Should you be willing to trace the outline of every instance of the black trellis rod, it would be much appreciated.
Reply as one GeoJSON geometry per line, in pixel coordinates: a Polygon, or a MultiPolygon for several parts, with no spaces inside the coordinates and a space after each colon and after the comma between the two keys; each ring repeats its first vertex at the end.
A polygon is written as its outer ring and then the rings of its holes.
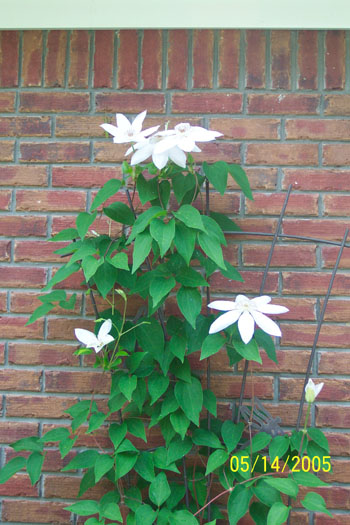
{"type": "MultiPolygon", "coordinates": [[[[290,195],[292,189],[292,185],[289,185],[287,193],[280,213],[275,233],[274,233],[267,261],[265,267],[263,276],[260,288],[259,295],[262,295],[263,291],[265,287],[267,276],[271,262],[275,246],[277,242],[279,235],[280,227],[281,229],[283,219],[290,195]]],[[[245,359],[245,364],[242,379],[239,403],[236,419],[237,424],[239,421],[240,415],[243,402],[244,393],[246,382],[247,372],[248,374],[249,361],[245,359]]]]}
{"type": "MultiPolygon", "coordinates": [[[[208,217],[210,214],[210,208],[209,210],[210,202],[209,181],[206,177],[205,184],[205,212],[208,217]]],[[[209,391],[211,384],[211,361],[209,356],[207,360],[206,379],[207,388],[209,391]]],[[[206,288],[206,314],[209,315],[209,309],[208,305],[211,301],[210,296],[210,288],[208,285],[206,288]]],[[[208,494],[207,498],[210,500],[211,475],[209,474],[207,478],[207,490],[208,494]]],[[[209,431],[211,428],[211,416],[209,410],[207,412],[207,427],[209,431]]],[[[211,519],[211,505],[209,504],[207,508],[207,518],[209,522],[211,519]]],[[[211,450],[208,446],[208,457],[210,456],[211,450]]]]}
{"type": "MultiPolygon", "coordinates": [[[[342,242],[331,241],[323,239],[309,237],[303,236],[283,234],[284,233],[279,233],[276,237],[282,238],[299,239],[297,240],[311,241],[316,243],[329,244],[329,245],[342,246],[342,242]]],[[[235,235],[261,236],[275,237],[276,234],[271,233],[259,232],[232,231],[224,233],[229,233],[235,235]]],[[[350,248],[350,244],[345,244],[343,247],[350,248]]]]}

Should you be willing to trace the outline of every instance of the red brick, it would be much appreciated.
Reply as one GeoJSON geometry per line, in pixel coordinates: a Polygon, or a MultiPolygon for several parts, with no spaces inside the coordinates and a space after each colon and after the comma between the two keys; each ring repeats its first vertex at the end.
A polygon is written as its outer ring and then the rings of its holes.
{"type": "Polygon", "coordinates": [[[12,192],[9,190],[0,190],[0,210],[4,211],[9,210],[10,205],[11,201],[11,196],[12,192]]]}
{"type": "Polygon", "coordinates": [[[93,330],[94,326],[94,322],[92,320],[82,319],[79,320],[75,319],[69,319],[58,318],[54,319],[49,319],[48,326],[48,339],[71,340],[76,341],[74,334],[74,329],[78,327],[80,328],[84,328],[89,330],[93,330]]]}
{"type": "MultiPolygon", "coordinates": [[[[262,168],[246,167],[245,171],[249,180],[250,186],[252,190],[272,190],[276,188],[277,182],[277,168],[272,168],[260,167],[262,168]]],[[[239,187],[235,182],[231,176],[228,181],[228,188],[236,189],[239,187]]]]}
{"type": "Polygon", "coordinates": [[[346,352],[338,352],[320,352],[319,355],[318,373],[321,374],[347,375],[350,375],[350,369],[349,354],[346,352]]]}
{"type": "Polygon", "coordinates": [[[332,456],[350,456],[350,434],[348,433],[329,432],[325,434],[328,440],[330,448],[330,452],[332,456]]]}
{"type": "Polygon", "coordinates": [[[280,165],[314,165],[318,163],[318,148],[317,144],[279,144],[266,143],[262,144],[248,144],[247,149],[247,164],[280,165]]]}
{"type": "MultiPolygon", "coordinates": [[[[332,512],[332,525],[347,525],[348,518],[348,514],[343,514],[339,515],[332,512]]],[[[330,525],[330,518],[324,515],[316,514],[314,524],[317,525],[330,525]]]]}
{"type": "Polygon", "coordinates": [[[0,136],[20,136],[51,136],[51,125],[49,117],[0,117],[0,136]]]}
{"type": "Polygon", "coordinates": [[[246,30],[246,88],[265,88],[266,63],[266,38],[265,31],[255,30],[246,30]]]}
{"type": "Polygon", "coordinates": [[[4,91],[6,92],[0,92],[0,111],[3,112],[12,112],[14,111],[15,101],[15,93],[4,91]]]}
{"type": "MultiPolygon", "coordinates": [[[[68,499],[77,498],[78,496],[81,479],[81,477],[49,475],[45,475],[43,486],[44,488],[44,496],[47,498],[53,498],[68,499]]],[[[107,492],[114,489],[114,485],[107,479],[104,479],[84,493],[84,499],[90,499],[99,500],[107,492]]]]}
{"type": "Polygon", "coordinates": [[[20,338],[33,339],[43,339],[43,321],[42,319],[28,326],[25,326],[29,318],[27,317],[16,317],[0,316],[0,325],[1,333],[3,338],[16,339],[20,338]]]}
{"type": "Polygon", "coordinates": [[[42,82],[42,63],[43,41],[43,32],[39,30],[35,31],[23,31],[23,47],[22,70],[22,86],[29,87],[34,87],[41,86],[42,82]]]}
{"type": "Polygon", "coordinates": [[[62,248],[68,243],[64,242],[57,242],[53,243],[49,241],[34,240],[36,241],[16,241],[14,251],[14,260],[17,262],[62,262],[62,259],[60,255],[54,254],[55,250],[62,248]]]}
{"type": "MultiPolygon", "coordinates": [[[[350,315],[350,301],[345,299],[332,299],[332,298],[328,301],[325,316],[325,321],[344,322],[348,322],[350,315]]],[[[321,306],[323,306],[323,299],[320,303],[321,306]]]]}
{"type": "Polygon", "coordinates": [[[28,475],[21,474],[17,474],[11,478],[4,484],[0,485],[0,496],[29,497],[39,497],[38,486],[32,486],[28,475]]]}
{"type": "Polygon", "coordinates": [[[38,365],[55,366],[79,366],[79,358],[73,355],[73,352],[77,349],[77,345],[38,343],[19,343],[15,342],[9,344],[8,359],[10,364],[21,365],[27,365],[34,366],[38,365]]]}
{"type": "Polygon", "coordinates": [[[141,79],[143,89],[161,89],[162,85],[162,30],[144,30],[143,34],[142,45],[141,79]]]}
{"type": "Polygon", "coordinates": [[[0,235],[13,236],[13,237],[42,236],[46,236],[46,229],[47,221],[46,217],[22,216],[17,215],[15,216],[0,216],[0,235]]]}
{"type": "Polygon", "coordinates": [[[67,31],[63,30],[48,31],[47,42],[47,49],[45,59],[45,87],[64,87],[65,83],[66,50],[67,46],[67,31]]]}
{"type": "Polygon", "coordinates": [[[316,220],[286,219],[283,224],[283,233],[290,234],[294,234],[299,231],[303,233],[306,236],[320,238],[322,239],[335,241],[342,240],[345,230],[349,225],[347,221],[342,220],[322,219],[316,220]]]}
{"type": "MultiPolygon", "coordinates": [[[[277,223],[277,219],[272,219],[266,218],[263,222],[259,219],[252,218],[236,219],[235,217],[235,223],[240,227],[242,231],[251,232],[255,232],[274,233],[276,229],[277,223]]],[[[261,241],[261,237],[259,235],[257,238],[253,236],[235,235],[233,232],[232,234],[228,234],[227,239],[233,239],[236,243],[238,239],[241,240],[247,240],[251,241],[253,240],[257,240],[261,241]]]]}
{"type": "Polygon", "coordinates": [[[42,287],[46,282],[46,269],[43,268],[11,266],[0,266],[0,281],[2,287],[42,287]]]}
{"type": "MultiPolygon", "coordinates": [[[[101,126],[104,122],[105,119],[101,118],[101,116],[56,116],[56,129],[55,134],[59,137],[85,137],[89,138],[96,137],[105,137],[105,133],[101,126]]],[[[108,123],[111,121],[108,118],[108,123]]]]}
{"type": "Polygon", "coordinates": [[[239,78],[239,67],[240,45],[240,30],[225,29],[227,30],[220,30],[219,35],[219,60],[218,83],[219,87],[224,88],[238,88],[239,78]]]}
{"type": "Polygon", "coordinates": [[[102,372],[86,372],[74,371],[70,372],[60,371],[45,371],[45,392],[80,393],[80,394],[87,393],[91,393],[108,394],[110,390],[110,375],[103,374],[102,372]]]}
{"type": "MultiPolygon", "coordinates": [[[[278,363],[275,363],[269,359],[264,351],[261,352],[262,361],[261,365],[255,362],[250,362],[250,369],[257,372],[296,373],[300,373],[304,374],[306,369],[309,358],[309,351],[288,350],[283,349],[276,352],[278,363]]],[[[242,372],[244,368],[244,362],[243,360],[238,363],[238,370],[242,372]]]]}
{"type": "Polygon", "coordinates": [[[138,34],[136,30],[121,30],[119,33],[118,62],[118,85],[119,89],[137,89],[138,85],[138,34]]]}
{"type": "Polygon", "coordinates": [[[81,92],[22,92],[20,96],[20,111],[25,112],[37,112],[41,113],[52,112],[81,112],[88,111],[89,107],[89,94],[81,92]]]}
{"type": "Polygon", "coordinates": [[[18,31],[2,31],[0,37],[0,86],[5,88],[18,86],[18,57],[19,35],[18,31]]]}
{"type": "Polygon", "coordinates": [[[54,419],[61,418],[66,418],[69,416],[63,412],[79,400],[75,397],[56,397],[50,396],[10,395],[6,395],[6,415],[9,417],[19,417],[42,418],[50,418],[54,419]]]}
{"type": "MultiPolygon", "coordinates": [[[[87,289],[82,284],[84,281],[84,277],[83,273],[80,271],[78,272],[73,274],[69,277],[60,283],[55,286],[55,289],[67,289],[83,290],[87,289]]],[[[53,274],[55,274],[57,270],[57,268],[53,268],[53,274]]]]}
{"type": "Polygon", "coordinates": [[[0,161],[3,162],[12,162],[14,159],[14,141],[0,141],[0,161]]]}
{"type": "Polygon", "coordinates": [[[219,142],[210,142],[201,144],[201,153],[194,153],[193,156],[196,162],[200,163],[205,161],[209,163],[214,163],[219,159],[226,162],[230,163],[241,163],[241,146],[239,143],[219,142]]]}
{"type": "Polygon", "coordinates": [[[350,471],[348,467],[349,465],[349,459],[342,460],[332,459],[332,468],[333,472],[326,473],[321,471],[320,474],[320,478],[324,481],[328,483],[349,483],[350,479],[349,475],[350,471]]]}
{"type": "Polygon", "coordinates": [[[341,166],[350,164],[350,144],[323,144],[323,165],[341,166]]]}
{"type": "Polygon", "coordinates": [[[38,424],[31,422],[20,422],[0,421],[0,443],[10,443],[25,437],[28,437],[33,435],[37,435],[38,431],[38,424]]]}
{"type": "Polygon", "coordinates": [[[96,93],[96,112],[111,112],[115,113],[119,112],[126,113],[139,113],[146,109],[147,109],[149,113],[165,113],[165,98],[163,94],[143,93],[129,93],[127,92],[123,93],[120,92],[116,93],[96,93]]]}
{"type": "Polygon", "coordinates": [[[350,122],[347,120],[311,119],[313,120],[299,119],[294,120],[287,120],[286,125],[287,139],[322,140],[350,140],[350,122]]]}
{"type": "Polygon", "coordinates": [[[174,93],[172,96],[172,109],[174,113],[241,113],[242,109],[242,95],[237,93],[221,93],[208,92],[204,93],[174,93]]]}
{"type": "Polygon", "coordinates": [[[21,144],[20,148],[21,162],[45,162],[52,163],[89,162],[90,152],[89,142],[53,142],[31,143],[27,142],[21,144]]]}
{"type": "Polygon", "coordinates": [[[280,30],[276,31],[271,31],[271,52],[272,62],[271,67],[272,89],[290,89],[291,77],[291,73],[290,69],[291,65],[291,52],[290,31],[283,31],[280,30]]]}
{"type": "Polygon", "coordinates": [[[168,69],[167,88],[172,89],[186,89],[187,85],[188,59],[188,32],[185,30],[176,29],[178,30],[169,30],[168,37],[169,44],[168,45],[168,69]]]}
{"type": "Polygon", "coordinates": [[[273,140],[279,138],[280,119],[258,118],[212,118],[210,121],[210,129],[224,133],[224,139],[231,138],[231,139],[254,140],[273,140]]]}
{"type": "Polygon", "coordinates": [[[0,390],[4,390],[33,391],[40,391],[41,387],[40,383],[41,375],[41,371],[37,372],[37,371],[26,370],[24,374],[22,370],[16,370],[8,368],[0,370],[0,390]]]}
{"type": "MultiPolygon", "coordinates": [[[[317,401],[350,401],[350,388],[349,390],[350,380],[343,379],[339,380],[326,378],[324,380],[324,386],[318,396],[317,401]]],[[[304,384],[304,379],[280,378],[280,400],[299,400],[301,396],[304,384]]],[[[315,384],[320,383],[320,380],[314,379],[315,384]]],[[[309,361],[305,358],[305,367],[309,361]]]]}
{"type": "Polygon", "coordinates": [[[113,75],[114,53],[114,38],[115,32],[112,30],[99,30],[95,32],[95,43],[94,66],[94,88],[100,88],[104,87],[111,88],[113,84],[113,75]]]}
{"type": "MultiPolygon", "coordinates": [[[[314,267],[316,264],[316,249],[315,245],[288,245],[284,244],[275,246],[271,262],[271,267],[286,267],[290,266],[295,267],[314,267]]],[[[245,244],[243,247],[243,258],[244,266],[250,266],[265,267],[270,250],[270,246],[258,244],[259,245],[245,244]]]]}
{"type": "Polygon", "coordinates": [[[287,189],[290,183],[294,188],[299,190],[324,191],[350,191],[350,171],[342,170],[300,169],[284,169],[283,189],[287,189]]]}
{"type": "MultiPolygon", "coordinates": [[[[331,510],[334,508],[337,509],[350,509],[350,491],[349,487],[337,486],[330,486],[326,487],[318,487],[317,492],[324,498],[327,508],[331,510]]],[[[307,493],[311,489],[304,488],[301,487],[298,499],[303,499],[307,493]]],[[[328,524],[330,525],[330,519],[328,524]]]]}
{"type": "Polygon", "coordinates": [[[70,37],[70,58],[68,78],[68,87],[79,88],[87,88],[88,86],[90,52],[90,36],[88,31],[80,30],[72,30],[70,37]]]}
{"type": "Polygon", "coordinates": [[[345,55],[346,52],[345,47],[345,31],[336,30],[332,31],[327,31],[326,36],[325,68],[325,89],[344,89],[345,85],[345,62],[346,64],[345,55]]]}
{"type": "MultiPolygon", "coordinates": [[[[241,386],[241,376],[227,375],[215,375],[211,376],[211,388],[217,397],[222,398],[228,398],[230,399],[239,397],[241,386]]],[[[254,379],[254,394],[261,399],[269,399],[273,397],[273,378],[271,377],[256,376],[254,379]]],[[[251,382],[248,378],[246,385],[244,397],[250,398],[252,395],[252,387],[251,382]]],[[[205,380],[203,377],[203,382],[205,385],[205,380]]]]}
{"type": "Polygon", "coordinates": [[[350,200],[350,195],[331,195],[329,194],[324,196],[323,200],[324,204],[324,215],[337,216],[347,216],[349,212],[350,200]]]}
{"type": "MultiPolygon", "coordinates": [[[[303,346],[311,347],[313,343],[316,330],[316,324],[309,324],[300,323],[291,325],[287,324],[281,325],[283,336],[280,343],[284,346],[303,346]]],[[[332,324],[323,324],[318,342],[318,347],[341,348],[347,348],[350,334],[350,330],[349,326],[332,324]]]]}
{"type": "Polygon", "coordinates": [[[47,186],[47,172],[45,167],[41,166],[0,166],[0,186],[47,186]]]}
{"type": "Polygon", "coordinates": [[[56,525],[68,525],[72,522],[70,521],[71,513],[63,509],[69,504],[47,501],[15,500],[10,500],[4,499],[2,505],[2,517],[5,522],[18,522],[23,523],[27,522],[38,523],[53,523],[56,525]]]}
{"type": "Polygon", "coordinates": [[[193,88],[211,88],[213,85],[213,54],[214,36],[212,30],[204,29],[199,29],[193,31],[193,88]]]}
{"type": "MultiPolygon", "coordinates": [[[[0,312],[5,313],[7,312],[7,296],[6,292],[1,292],[0,295],[0,312]]],[[[0,363],[4,361],[3,360],[4,348],[2,344],[0,344],[0,363]]]]}
{"type": "Polygon", "coordinates": [[[334,115],[345,116],[350,115],[350,95],[343,94],[341,95],[325,95],[324,102],[324,109],[325,115],[334,115]]]}
{"type": "Polygon", "coordinates": [[[86,206],[86,193],[82,191],[60,191],[54,190],[50,191],[38,190],[18,190],[16,197],[16,211],[23,211],[84,211],[86,206]]]}
{"type": "Polygon", "coordinates": [[[84,188],[100,187],[112,178],[121,178],[121,172],[119,167],[96,167],[94,166],[78,167],[63,166],[65,167],[53,167],[52,172],[52,185],[59,187],[86,187],[84,188]]]}
{"type": "Polygon", "coordinates": [[[331,406],[317,406],[316,413],[316,420],[315,422],[316,426],[325,427],[343,428],[348,429],[350,428],[350,412],[347,406],[337,406],[333,402],[331,406]]]}
{"type": "MultiPolygon", "coordinates": [[[[283,272],[283,289],[284,293],[303,293],[315,295],[325,295],[328,288],[329,282],[331,277],[330,273],[312,272],[314,273],[306,272],[283,272]]],[[[349,275],[344,273],[338,273],[335,278],[332,290],[332,294],[340,294],[348,295],[349,291],[349,275]]]]}
{"type": "MultiPolygon", "coordinates": [[[[225,292],[230,293],[257,293],[260,287],[263,274],[262,272],[258,272],[240,271],[241,274],[244,280],[244,283],[231,280],[225,278],[219,273],[215,273],[211,278],[211,284],[213,293],[225,292]]],[[[278,285],[278,273],[270,272],[267,279],[265,289],[265,293],[276,293],[278,285]]]]}
{"type": "MultiPolygon", "coordinates": [[[[116,144],[112,142],[105,142],[94,141],[94,158],[95,162],[118,162],[120,163],[128,159],[124,156],[127,150],[127,145],[123,144],[116,144]]],[[[131,157],[128,157],[129,162],[131,157]]]]}
{"type": "Polygon", "coordinates": [[[291,94],[252,94],[248,95],[248,114],[295,114],[299,115],[310,114],[310,115],[319,113],[319,105],[320,99],[319,95],[313,94],[291,94]]]}
{"type": "MultiPolygon", "coordinates": [[[[11,294],[11,309],[10,307],[12,313],[32,313],[36,308],[42,304],[37,297],[41,293],[27,292],[18,292],[12,291],[11,294]]],[[[80,315],[81,311],[81,301],[79,296],[73,309],[68,311],[63,308],[56,306],[52,311],[53,314],[62,315],[80,315]]],[[[69,293],[67,297],[68,299],[72,296],[69,293]]]]}
{"type": "Polygon", "coordinates": [[[299,89],[317,89],[318,83],[318,40],[318,35],[317,31],[303,30],[298,32],[298,66],[299,70],[298,81],[298,85],[299,89]]]}
{"type": "MultiPolygon", "coordinates": [[[[279,215],[284,202],[286,195],[282,193],[272,193],[268,194],[260,193],[256,193],[254,196],[254,201],[246,200],[246,211],[248,215],[279,215]]],[[[286,210],[286,215],[317,216],[318,214],[318,195],[302,194],[292,194],[289,199],[286,210]]]]}
{"type": "MultiPolygon", "coordinates": [[[[339,247],[333,246],[324,246],[322,249],[322,266],[326,268],[334,268],[337,258],[339,251],[339,247]]],[[[344,250],[340,260],[339,268],[350,268],[350,254],[348,248],[344,250]]]]}

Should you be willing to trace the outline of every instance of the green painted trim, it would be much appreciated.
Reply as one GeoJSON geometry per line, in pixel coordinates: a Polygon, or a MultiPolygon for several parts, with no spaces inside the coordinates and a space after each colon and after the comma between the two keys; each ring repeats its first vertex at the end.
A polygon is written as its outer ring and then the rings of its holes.
{"type": "Polygon", "coordinates": [[[350,0],[131,0],[0,0],[0,29],[112,29],[135,28],[279,28],[296,29],[300,28],[319,29],[350,29],[350,0]]]}

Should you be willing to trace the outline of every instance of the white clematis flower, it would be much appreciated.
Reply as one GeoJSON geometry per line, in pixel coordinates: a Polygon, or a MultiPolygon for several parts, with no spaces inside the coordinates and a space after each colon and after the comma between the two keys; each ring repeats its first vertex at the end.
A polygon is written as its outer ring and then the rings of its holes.
{"type": "Polygon", "coordinates": [[[75,335],[78,340],[88,348],[94,348],[95,352],[97,353],[106,345],[115,340],[109,333],[112,327],[112,323],[111,319],[107,319],[109,320],[104,321],[99,330],[97,337],[94,333],[84,329],[75,328],[75,335]]]}
{"type": "Polygon", "coordinates": [[[267,304],[272,300],[270,296],[262,296],[251,299],[243,295],[238,295],[235,301],[214,301],[207,305],[211,308],[227,312],[215,320],[210,327],[209,334],[217,333],[238,321],[238,329],[244,343],[247,344],[252,338],[254,334],[254,325],[255,323],[265,332],[273,336],[282,336],[281,332],[277,324],[264,314],[280,314],[288,311],[287,307],[276,305],[267,304]]]}
{"type": "Polygon", "coordinates": [[[137,115],[132,123],[129,120],[125,115],[117,112],[116,117],[117,127],[110,124],[102,124],[101,126],[104,130],[113,135],[113,142],[121,144],[121,143],[138,142],[143,141],[145,138],[158,130],[159,126],[155,126],[147,129],[141,132],[143,122],[147,112],[146,110],[141,113],[137,115]]]}
{"type": "Polygon", "coordinates": [[[157,154],[170,149],[173,147],[177,147],[186,152],[200,152],[201,150],[197,147],[196,142],[207,142],[215,140],[217,137],[222,136],[222,133],[205,129],[205,128],[198,126],[192,126],[188,123],[181,123],[175,126],[174,130],[168,130],[157,133],[165,139],[163,141],[156,145],[155,150],[157,154]]]}
{"type": "Polygon", "coordinates": [[[126,151],[126,156],[133,152],[130,164],[135,165],[140,163],[152,156],[152,161],[158,169],[164,168],[169,159],[182,168],[186,168],[186,154],[179,147],[171,145],[159,152],[156,148],[160,144],[166,140],[158,133],[147,139],[137,143],[126,151]]]}
{"type": "Polygon", "coordinates": [[[305,399],[308,403],[312,403],[318,395],[322,389],[324,385],[324,383],[323,382],[316,385],[312,380],[311,378],[310,378],[305,388],[305,399]]]}

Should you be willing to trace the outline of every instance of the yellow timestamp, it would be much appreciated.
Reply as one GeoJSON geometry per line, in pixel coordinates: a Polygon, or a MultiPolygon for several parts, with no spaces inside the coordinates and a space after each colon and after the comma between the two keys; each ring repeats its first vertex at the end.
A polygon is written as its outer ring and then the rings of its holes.
{"type": "Polygon", "coordinates": [[[287,465],[291,472],[317,472],[321,471],[326,472],[331,472],[331,456],[322,456],[324,457],[315,456],[311,458],[307,456],[300,457],[297,455],[292,456],[288,455],[287,459],[281,461],[277,455],[270,464],[269,456],[258,455],[254,458],[254,462],[250,462],[250,456],[238,455],[240,456],[232,456],[230,460],[230,469],[235,473],[239,472],[246,473],[248,472],[253,473],[259,461],[259,471],[268,472],[274,470],[277,472],[284,472],[287,465]]]}

